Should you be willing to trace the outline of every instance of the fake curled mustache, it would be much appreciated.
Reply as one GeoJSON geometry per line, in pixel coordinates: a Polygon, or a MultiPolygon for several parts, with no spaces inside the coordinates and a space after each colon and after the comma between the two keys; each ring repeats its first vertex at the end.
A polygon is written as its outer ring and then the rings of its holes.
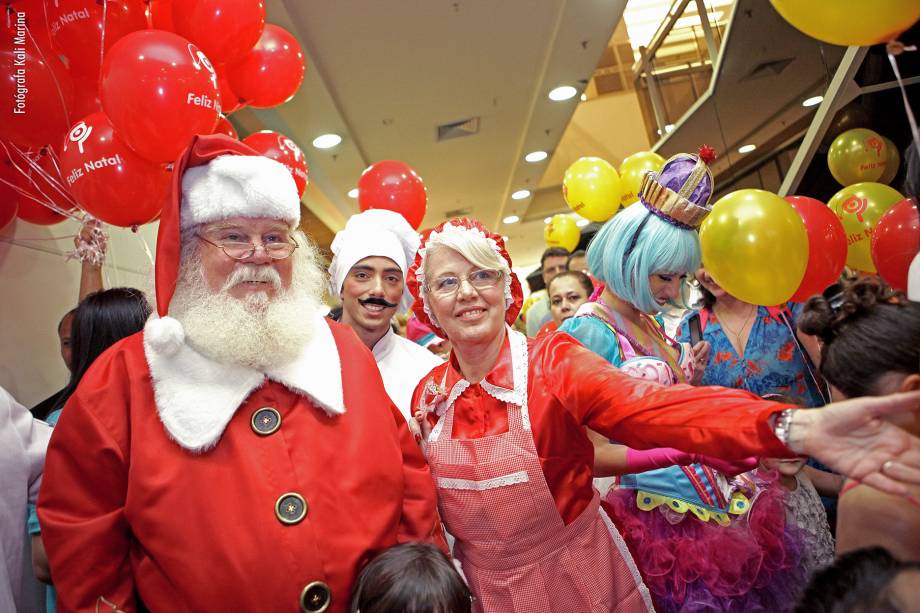
{"type": "Polygon", "coordinates": [[[366,299],[358,299],[358,302],[363,305],[371,304],[380,306],[386,308],[394,308],[398,306],[398,303],[392,303],[382,298],[376,297],[370,297],[366,299]]]}

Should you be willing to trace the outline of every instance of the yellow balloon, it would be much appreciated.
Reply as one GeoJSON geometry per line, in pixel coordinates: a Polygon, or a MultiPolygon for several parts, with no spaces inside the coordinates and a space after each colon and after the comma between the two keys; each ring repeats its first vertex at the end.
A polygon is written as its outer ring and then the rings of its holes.
{"type": "Polygon", "coordinates": [[[659,172],[666,160],[655,152],[645,151],[630,155],[623,160],[619,168],[619,173],[621,181],[621,194],[620,203],[624,208],[638,201],[638,192],[644,175],[648,172],[659,172]]]}
{"type": "Polygon", "coordinates": [[[848,46],[866,46],[891,41],[920,19],[920,3],[915,0],[770,0],[779,14],[795,28],[812,37],[832,44],[848,46]]]}
{"type": "Polygon", "coordinates": [[[846,264],[851,268],[864,272],[875,273],[876,269],[871,256],[871,236],[881,216],[896,203],[904,199],[898,191],[886,185],[878,183],[867,182],[854,184],[840,190],[828,201],[828,205],[842,222],[847,236],[848,247],[846,264]]]}
{"type": "Polygon", "coordinates": [[[558,214],[553,216],[551,220],[544,228],[544,236],[546,247],[562,247],[571,252],[577,247],[580,239],[580,230],[575,221],[571,216],[564,214],[558,214]]]}
{"type": "Polygon", "coordinates": [[[598,222],[605,222],[616,213],[620,204],[620,178],[615,168],[606,161],[597,157],[581,157],[566,170],[563,180],[563,195],[570,208],[582,217],[598,222]]]}
{"type": "Polygon", "coordinates": [[[864,128],[855,128],[844,132],[835,138],[829,149],[827,157],[829,170],[833,176],[841,185],[846,186],[861,182],[874,182],[879,180],[885,170],[888,158],[888,149],[882,137],[874,131],[864,128]]]}
{"type": "Polygon", "coordinates": [[[897,174],[901,162],[898,150],[894,143],[883,135],[882,138],[887,148],[888,156],[884,170],[881,176],[878,180],[879,183],[890,184],[897,174]]]}
{"type": "Polygon", "coordinates": [[[786,302],[797,290],[805,273],[808,260],[808,240],[804,222],[795,209],[782,198],[773,193],[756,189],[742,189],[728,194],[715,203],[711,212],[700,227],[700,239],[703,262],[707,270],[719,285],[734,297],[753,304],[771,306],[786,302]]]}

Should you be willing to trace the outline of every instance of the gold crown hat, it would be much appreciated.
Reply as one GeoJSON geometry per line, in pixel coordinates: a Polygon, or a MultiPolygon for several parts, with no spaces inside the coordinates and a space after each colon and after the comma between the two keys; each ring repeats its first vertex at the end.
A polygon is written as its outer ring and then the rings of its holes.
{"type": "Polygon", "coordinates": [[[667,222],[684,229],[697,229],[711,210],[709,202],[713,189],[713,177],[708,166],[715,158],[715,150],[703,144],[698,154],[679,153],[666,160],[660,172],[649,172],[643,177],[638,196],[643,205],[652,213],[667,222]]]}

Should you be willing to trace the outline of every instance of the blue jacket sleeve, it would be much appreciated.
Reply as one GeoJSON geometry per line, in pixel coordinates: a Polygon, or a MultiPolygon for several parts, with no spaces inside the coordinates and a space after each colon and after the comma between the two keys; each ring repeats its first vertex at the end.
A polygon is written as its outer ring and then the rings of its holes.
{"type": "Polygon", "coordinates": [[[619,367],[622,363],[622,359],[617,336],[609,327],[596,317],[586,316],[568,318],[558,330],[568,334],[577,340],[585,347],[600,356],[613,365],[619,367]]]}

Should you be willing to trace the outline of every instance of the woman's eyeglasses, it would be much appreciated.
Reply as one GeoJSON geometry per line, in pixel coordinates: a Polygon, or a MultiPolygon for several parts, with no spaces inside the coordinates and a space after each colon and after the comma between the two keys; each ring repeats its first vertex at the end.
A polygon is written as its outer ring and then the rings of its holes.
{"type": "Polygon", "coordinates": [[[440,297],[446,297],[454,295],[459,289],[462,282],[466,281],[474,288],[478,290],[483,290],[493,287],[502,279],[503,273],[498,270],[481,269],[474,271],[468,275],[461,276],[451,275],[442,276],[427,284],[428,291],[440,297]]]}

